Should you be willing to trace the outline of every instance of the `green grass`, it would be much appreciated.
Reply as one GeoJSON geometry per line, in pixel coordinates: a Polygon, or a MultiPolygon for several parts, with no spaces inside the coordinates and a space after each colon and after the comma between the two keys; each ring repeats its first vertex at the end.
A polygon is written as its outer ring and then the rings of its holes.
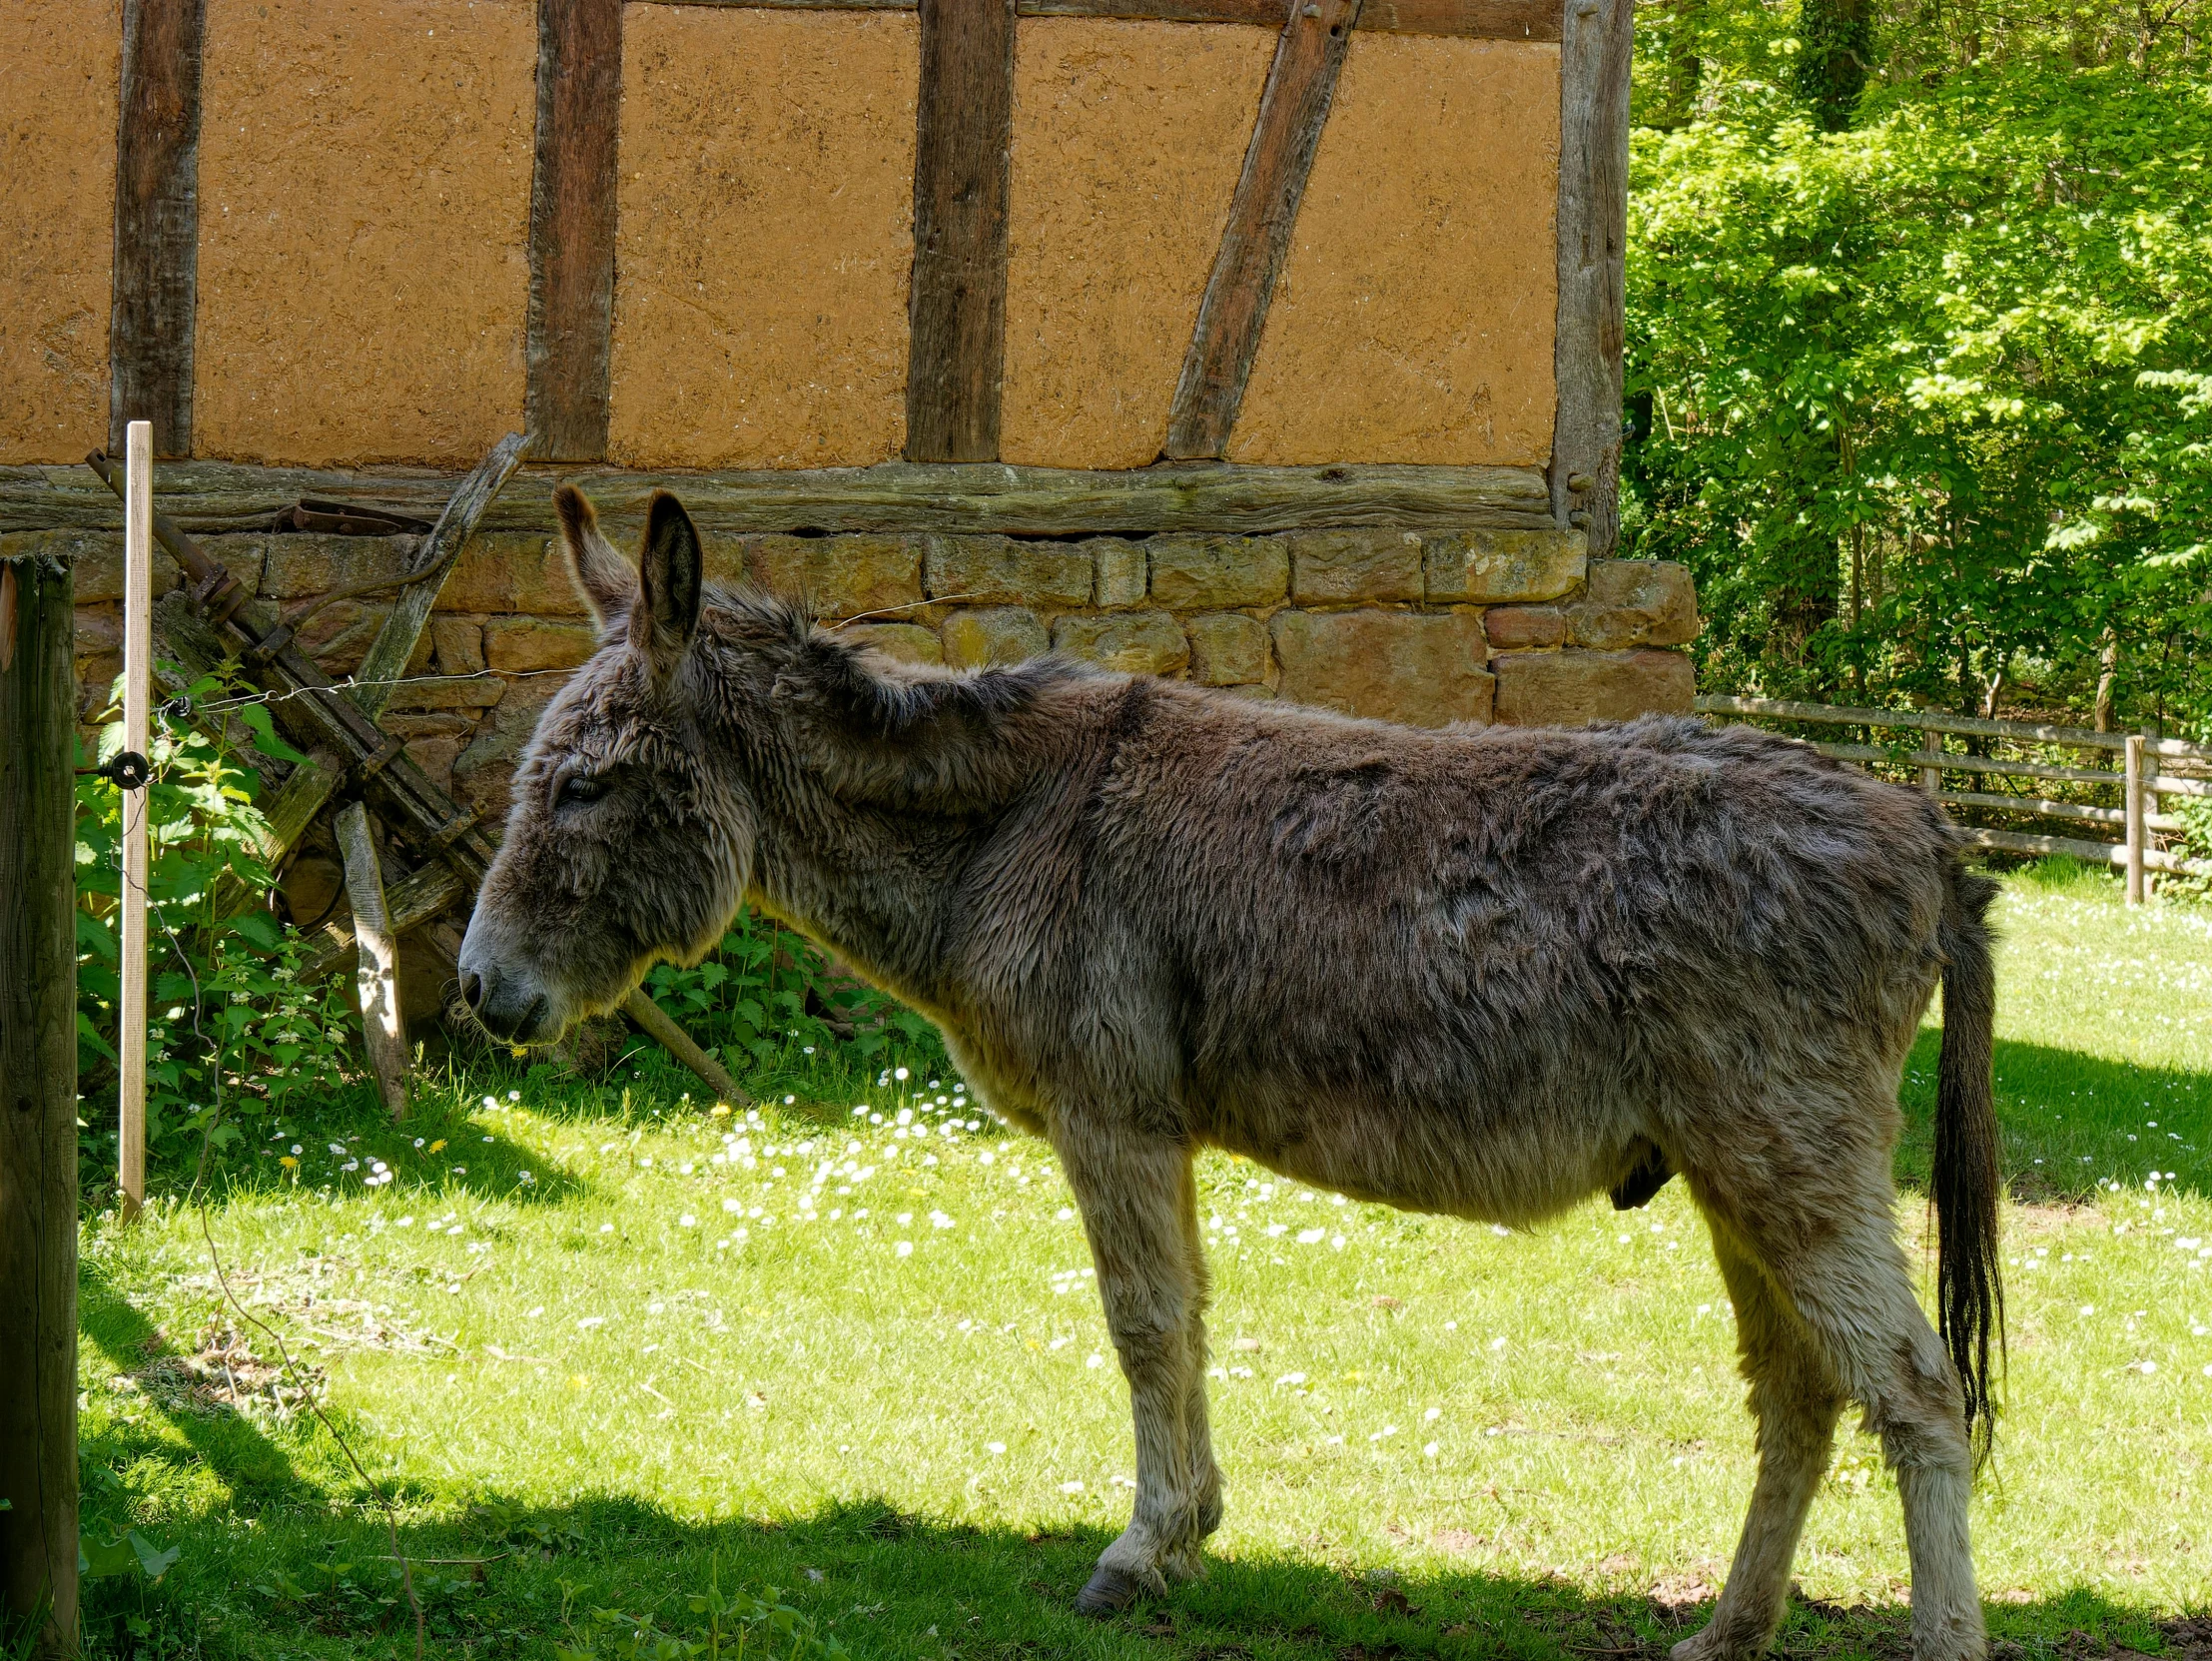
{"type": "MultiPolygon", "coordinates": [[[[1699,1621],[1740,1526],[1754,1468],[1726,1301],[1699,1223],[1677,1183],[1643,1214],[1584,1209],[1528,1237],[1332,1202],[1227,1158],[1203,1163],[1205,1212],[1217,1219],[1214,1408],[1229,1506],[1205,1582],[1103,1624],[1073,1615],[1071,1598],[1128,1509],[1129,1419],[1068,1195],[1044,1145],[986,1128],[948,1138],[924,1080],[878,1089],[795,1055],[758,1123],[714,1119],[650,1056],[597,1087],[490,1060],[434,1091],[402,1135],[354,1103],[234,1161],[209,1220],[241,1296],[327,1376],[329,1409],[398,1509],[405,1551],[448,1562],[420,1568],[433,1654],[544,1657],[597,1605],[682,1623],[692,1591],[773,1585],[859,1655],[1326,1658],[1651,1655],[1699,1621]],[[865,1181],[834,1180],[800,1221],[815,1165],[855,1144],[865,1181]],[[758,1169],[711,1163],[729,1134],[746,1136],[758,1169]],[[930,1126],[920,1141],[850,1109],[930,1126]],[[365,1190],[374,1156],[394,1179],[365,1190]]],[[[2006,885],[1998,1073],[2016,1203],[2006,1214],[2012,1353],[1997,1463],[1975,1499],[1976,1546],[1996,1635],[2033,1655],[2176,1647],[2175,1620],[2212,1604],[2212,916],[2173,909],[2128,914],[2099,878],[2006,885]]],[[[170,1203],[133,1230],[87,1225],[83,1282],[86,1503],[102,1534],[127,1522],[182,1555],[162,1582],[102,1581],[92,1600],[94,1639],[141,1652],[272,1657],[409,1653],[413,1643],[369,1494],[313,1420],[181,1398],[177,1367],[225,1323],[195,1214],[170,1203]]],[[[1867,1437],[1848,1435],[1812,1515],[1787,1650],[1891,1655],[1902,1641],[1905,1556],[1894,1492],[1867,1437]]],[[[1906,1172],[1922,1161],[1934,1033],[1914,1059],[1906,1172]]]]}

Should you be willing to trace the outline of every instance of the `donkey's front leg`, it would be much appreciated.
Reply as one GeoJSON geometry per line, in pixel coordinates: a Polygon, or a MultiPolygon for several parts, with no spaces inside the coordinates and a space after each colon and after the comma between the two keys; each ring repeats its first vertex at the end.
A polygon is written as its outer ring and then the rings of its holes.
{"type": "Polygon", "coordinates": [[[1190,1440],[1189,1396],[1201,1361],[1192,1352],[1193,1315],[1199,1304],[1182,1217],[1190,1189],[1190,1156],[1176,1143],[1129,1127],[1062,1116],[1053,1135],[1089,1234],[1107,1324],[1131,1391],[1136,1457],[1136,1492],[1130,1526],[1102,1554],[1097,1570],[1078,1598],[1079,1609],[1098,1614],[1122,1608],[1143,1591],[1164,1592],[1167,1575],[1195,1572],[1195,1545],[1203,1532],[1199,1510],[1212,1496],[1197,1493],[1190,1440]]]}

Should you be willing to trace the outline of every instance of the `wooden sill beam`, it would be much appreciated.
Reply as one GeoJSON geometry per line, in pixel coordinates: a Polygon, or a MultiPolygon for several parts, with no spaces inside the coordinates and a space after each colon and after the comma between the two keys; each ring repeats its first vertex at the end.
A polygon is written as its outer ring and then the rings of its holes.
{"type": "MultiPolygon", "coordinates": [[[[550,488],[560,478],[575,481],[612,517],[640,516],[655,487],[676,491],[709,531],[930,531],[1024,535],[1140,534],[1174,531],[1242,533],[1359,526],[1544,528],[1554,523],[1546,474],[1534,467],[1373,464],[1291,467],[1178,462],[1122,471],[1092,471],[999,464],[891,462],[869,467],[807,470],[668,472],[529,466],[520,469],[478,522],[478,532],[555,530],[550,488]]],[[[304,495],[396,508],[419,518],[436,518],[452,492],[456,474],[422,469],[337,471],[189,461],[160,464],[157,485],[162,510],[182,528],[200,534],[268,529],[277,514],[304,495]]],[[[83,466],[0,467],[0,532],[121,528],[121,503],[83,466]]]]}
{"type": "MultiPolygon", "coordinates": [[[[1562,37],[1564,7],[1556,0],[1366,0],[1355,27],[1363,31],[1452,37],[1558,42],[1562,37]]],[[[1083,16],[1281,28],[1284,17],[1283,0],[1016,0],[1017,16],[1083,16]]],[[[889,11],[915,11],[917,0],[673,0],[673,4],[766,6],[775,9],[889,11]]]]}

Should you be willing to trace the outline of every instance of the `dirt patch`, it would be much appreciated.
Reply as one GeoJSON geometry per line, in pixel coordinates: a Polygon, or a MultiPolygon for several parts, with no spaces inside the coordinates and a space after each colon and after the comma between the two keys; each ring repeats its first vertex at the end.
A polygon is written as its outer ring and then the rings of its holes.
{"type": "MultiPolygon", "coordinates": [[[[166,1412],[207,1416],[228,1411],[286,1420],[321,1397],[328,1383],[322,1367],[288,1368],[258,1353],[236,1327],[219,1320],[202,1328],[190,1353],[159,1353],[145,1365],[112,1381],[118,1391],[143,1394],[166,1412]]],[[[169,1339],[159,1331],[147,1341],[149,1347],[164,1348],[169,1339]]]]}

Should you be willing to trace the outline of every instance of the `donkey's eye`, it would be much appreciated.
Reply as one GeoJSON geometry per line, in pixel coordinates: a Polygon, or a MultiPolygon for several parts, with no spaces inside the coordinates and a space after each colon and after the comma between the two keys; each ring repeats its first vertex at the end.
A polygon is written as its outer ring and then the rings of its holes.
{"type": "Polygon", "coordinates": [[[556,806],[587,803],[597,800],[606,793],[607,782],[602,776],[585,774],[570,775],[563,781],[556,797],[556,806]]]}

